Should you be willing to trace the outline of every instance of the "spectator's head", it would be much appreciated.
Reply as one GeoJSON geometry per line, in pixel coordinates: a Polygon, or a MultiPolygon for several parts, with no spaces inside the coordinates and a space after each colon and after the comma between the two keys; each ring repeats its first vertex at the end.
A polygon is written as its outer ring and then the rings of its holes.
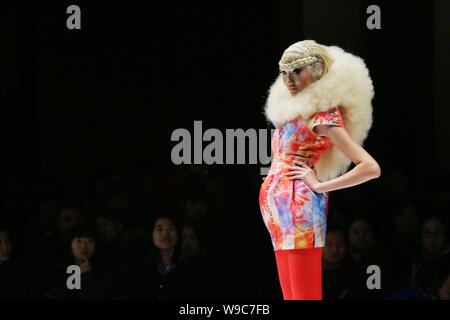
{"type": "Polygon", "coordinates": [[[99,239],[103,244],[109,243],[117,239],[121,236],[123,229],[123,220],[119,214],[114,212],[109,209],[104,209],[99,212],[96,219],[96,226],[99,239]]]}
{"type": "Polygon", "coordinates": [[[8,232],[5,227],[0,227],[0,266],[6,262],[10,260],[12,250],[12,246],[10,237],[8,232]]]}
{"type": "Polygon", "coordinates": [[[428,256],[432,257],[439,256],[443,251],[447,243],[447,231],[444,222],[440,217],[436,216],[430,216],[424,220],[422,227],[422,234],[421,238],[422,246],[428,256]]]}
{"type": "Polygon", "coordinates": [[[198,226],[193,222],[188,222],[183,225],[182,232],[181,248],[184,255],[190,257],[197,257],[201,255],[206,252],[204,245],[204,238],[199,226],[198,226]]]}
{"type": "Polygon", "coordinates": [[[64,206],[60,208],[58,213],[55,219],[55,229],[59,232],[61,236],[65,237],[69,235],[70,230],[74,227],[82,224],[84,219],[83,214],[80,208],[76,206],[67,205],[69,206],[64,206]]]}
{"type": "Polygon", "coordinates": [[[109,195],[108,196],[106,200],[106,206],[107,206],[117,211],[122,212],[126,211],[128,208],[129,203],[129,199],[128,195],[125,191],[121,190],[117,190],[109,195]]]}
{"type": "Polygon", "coordinates": [[[182,197],[180,203],[180,208],[184,215],[184,218],[189,220],[190,219],[204,218],[207,214],[209,208],[207,196],[205,190],[204,192],[196,190],[187,191],[182,197]]]}
{"type": "Polygon", "coordinates": [[[96,235],[94,230],[86,226],[76,226],[71,230],[68,238],[70,246],[70,250],[71,254],[76,261],[82,261],[86,258],[90,260],[94,256],[95,252],[96,244],[96,235]]]}
{"type": "Polygon", "coordinates": [[[128,185],[120,176],[115,176],[110,178],[103,182],[103,189],[102,193],[104,197],[104,205],[112,209],[117,212],[126,212],[129,207],[129,194],[128,185]]]}
{"type": "Polygon", "coordinates": [[[356,252],[364,252],[368,250],[375,245],[374,233],[372,227],[367,219],[361,218],[356,218],[350,223],[348,235],[349,243],[349,248],[356,252]]]}
{"type": "Polygon", "coordinates": [[[345,258],[346,252],[346,241],[345,232],[344,228],[336,225],[329,225],[327,228],[326,242],[325,247],[323,251],[323,255],[324,269],[329,270],[334,270],[339,268],[343,263],[345,258]]]}
{"type": "Polygon", "coordinates": [[[413,234],[417,231],[419,224],[419,217],[418,213],[416,209],[412,203],[406,203],[401,203],[401,205],[392,209],[394,214],[395,220],[395,230],[403,234],[413,234]]]}
{"type": "Polygon", "coordinates": [[[175,249],[178,243],[178,229],[176,223],[174,219],[168,216],[160,216],[155,219],[151,230],[152,232],[152,239],[155,246],[159,251],[166,250],[171,250],[175,249]]]}
{"type": "Polygon", "coordinates": [[[50,233],[53,229],[55,218],[58,212],[59,208],[58,200],[56,199],[45,199],[40,202],[39,212],[40,224],[40,230],[44,233],[50,233]]]}

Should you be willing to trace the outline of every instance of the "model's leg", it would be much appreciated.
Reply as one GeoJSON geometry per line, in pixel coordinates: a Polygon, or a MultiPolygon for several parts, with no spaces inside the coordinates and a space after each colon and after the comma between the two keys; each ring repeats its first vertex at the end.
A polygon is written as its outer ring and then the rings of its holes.
{"type": "Polygon", "coordinates": [[[276,250],[275,253],[277,267],[280,284],[282,291],[284,300],[292,300],[292,296],[290,280],[289,264],[288,257],[288,252],[285,250],[276,250]]]}
{"type": "Polygon", "coordinates": [[[322,300],[322,248],[312,248],[310,249],[300,249],[291,251],[288,258],[291,284],[292,298],[295,300],[322,300]]]}

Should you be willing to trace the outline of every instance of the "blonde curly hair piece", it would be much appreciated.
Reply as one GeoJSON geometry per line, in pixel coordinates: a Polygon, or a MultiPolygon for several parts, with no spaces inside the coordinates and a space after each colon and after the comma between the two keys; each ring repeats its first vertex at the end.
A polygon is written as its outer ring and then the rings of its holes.
{"type": "Polygon", "coordinates": [[[279,62],[280,71],[286,71],[295,69],[310,65],[317,63],[321,64],[323,69],[321,77],[328,73],[331,65],[334,61],[330,56],[325,47],[317,43],[313,40],[304,40],[293,44],[286,49],[283,54],[279,62]]]}

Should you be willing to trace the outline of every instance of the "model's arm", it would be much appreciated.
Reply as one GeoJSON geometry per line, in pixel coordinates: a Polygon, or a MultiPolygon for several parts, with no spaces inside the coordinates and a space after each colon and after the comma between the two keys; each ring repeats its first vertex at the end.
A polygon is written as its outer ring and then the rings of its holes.
{"type": "Polygon", "coordinates": [[[346,188],[357,185],[380,176],[381,170],[378,164],[365,149],[355,143],[344,128],[335,126],[319,125],[315,127],[318,133],[325,136],[355,164],[354,168],[346,173],[336,178],[324,182],[320,182],[310,168],[300,162],[295,163],[299,166],[289,168],[293,171],[286,174],[292,179],[302,179],[314,192],[321,193],[346,188]]]}
{"type": "Polygon", "coordinates": [[[315,187],[315,191],[320,193],[349,187],[360,184],[369,180],[380,177],[381,171],[380,167],[373,157],[363,148],[353,141],[348,133],[344,128],[332,126],[320,125],[316,127],[319,133],[324,135],[354,163],[355,167],[346,173],[336,178],[323,182],[318,182],[315,187]]]}

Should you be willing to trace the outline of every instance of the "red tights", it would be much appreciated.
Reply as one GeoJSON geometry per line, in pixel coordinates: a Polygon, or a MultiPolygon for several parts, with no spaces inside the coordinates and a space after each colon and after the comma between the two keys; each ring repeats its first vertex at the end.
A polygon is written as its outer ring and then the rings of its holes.
{"type": "Polygon", "coordinates": [[[283,294],[284,300],[322,300],[322,248],[312,248],[310,249],[276,250],[275,253],[280,283],[283,294]]]}

